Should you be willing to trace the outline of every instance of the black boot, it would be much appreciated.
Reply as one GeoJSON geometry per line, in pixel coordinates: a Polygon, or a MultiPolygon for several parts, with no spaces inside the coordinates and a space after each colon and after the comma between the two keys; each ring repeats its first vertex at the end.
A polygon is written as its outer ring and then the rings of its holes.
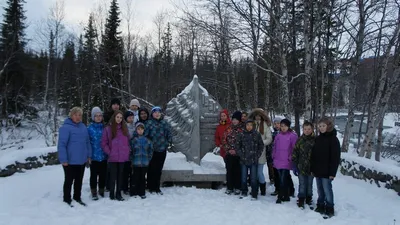
{"type": "Polygon", "coordinates": [[[272,194],[271,192],[271,196],[277,196],[279,194],[279,190],[275,190],[272,194]]]}
{"type": "Polygon", "coordinates": [[[325,213],[326,209],[325,210],[325,205],[323,205],[317,204],[317,209],[316,207],[315,212],[317,212],[323,214],[325,213]]]}
{"type": "Polygon", "coordinates": [[[92,199],[92,200],[97,201],[99,199],[97,195],[97,189],[91,189],[92,199]]]}
{"type": "Polygon", "coordinates": [[[299,208],[304,208],[304,206],[305,198],[299,198],[297,204],[299,208]]]}
{"type": "Polygon", "coordinates": [[[326,208],[325,212],[328,217],[333,217],[334,215],[334,207],[326,207],[326,208]]]}
{"type": "Polygon", "coordinates": [[[260,184],[260,188],[261,196],[265,196],[266,194],[266,183],[262,184],[260,182],[259,186],[260,184]]]}
{"type": "Polygon", "coordinates": [[[307,197],[306,200],[306,204],[308,205],[312,205],[312,197],[307,197]]]}
{"type": "Polygon", "coordinates": [[[284,198],[278,195],[276,202],[276,204],[281,204],[282,202],[282,198],[284,198]]]}

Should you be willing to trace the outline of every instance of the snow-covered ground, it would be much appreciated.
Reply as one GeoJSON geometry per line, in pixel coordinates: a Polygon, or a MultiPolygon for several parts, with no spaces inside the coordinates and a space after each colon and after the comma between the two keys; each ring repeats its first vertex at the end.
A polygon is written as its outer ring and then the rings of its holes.
{"type": "MultiPolygon", "coordinates": [[[[0,224],[11,225],[30,224],[34,225],[53,224],[82,224],[86,225],[111,224],[184,224],[200,225],[209,224],[215,225],[220,224],[276,224],[280,225],[293,224],[304,224],[308,225],[325,224],[342,225],[346,224],[379,225],[393,225],[395,220],[400,221],[399,209],[400,199],[393,191],[378,188],[363,181],[356,180],[350,177],[339,176],[334,182],[334,190],[336,205],[336,216],[326,221],[318,214],[308,209],[302,210],[298,209],[293,198],[291,202],[280,205],[275,204],[276,198],[269,195],[265,197],[260,197],[258,201],[250,201],[250,199],[239,199],[235,196],[228,196],[224,194],[224,190],[213,190],[179,187],[163,188],[165,195],[161,196],[148,194],[148,198],[144,200],[135,198],[129,198],[124,202],[111,201],[107,198],[95,202],[90,200],[89,180],[89,169],[85,173],[82,198],[89,205],[85,207],[76,204],[72,209],[62,202],[62,194],[63,172],[61,166],[50,166],[5,178],[0,179],[0,224]]],[[[274,191],[271,186],[267,192],[274,191]]],[[[297,189],[297,178],[294,177],[297,189]]]]}

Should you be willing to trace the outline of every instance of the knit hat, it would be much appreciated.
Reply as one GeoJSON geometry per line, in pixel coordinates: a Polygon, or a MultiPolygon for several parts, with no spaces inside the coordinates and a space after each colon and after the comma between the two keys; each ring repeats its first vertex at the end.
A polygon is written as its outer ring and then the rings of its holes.
{"type": "Polygon", "coordinates": [[[152,108],[151,113],[152,114],[155,112],[160,112],[161,113],[162,111],[161,107],[157,106],[156,106],[152,108]]]}
{"type": "Polygon", "coordinates": [[[242,113],[239,111],[235,111],[237,112],[234,112],[232,116],[232,120],[235,119],[239,121],[241,121],[242,113]]]}
{"type": "Polygon", "coordinates": [[[280,117],[276,117],[273,119],[273,123],[280,123],[282,120],[282,118],[280,117]]]}
{"type": "Polygon", "coordinates": [[[280,121],[280,123],[285,125],[290,128],[291,123],[288,119],[284,119],[280,121]]]}
{"type": "Polygon", "coordinates": [[[140,104],[138,100],[136,99],[132,99],[129,106],[131,106],[135,105],[140,108],[140,104]]]}
{"type": "Polygon", "coordinates": [[[121,101],[117,98],[113,98],[111,101],[111,105],[110,103],[111,106],[115,104],[117,104],[121,106],[121,101]]]}
{"type": "Polygon", "coordinates": [[[136,130],[138,127],[142,127],[144,130],[145,127],[143,123],[139,122],[137,122],[135,126],[136,130]]]}
{"type": "Polygon", "coordinates": [[[130,116],[134,116],[134,113],[133,112],[128,110],[128,111],[125,112],[124,117],[125,121],[127,121],[127,118],[130,116]]]}
{"type": "Polygon", "coordinates": [[[99,113],[102,115],[103,115],[103,114],[102,110],[98,107],[94,107],[93,109],[92,107],[91,116],[91,117],[94,122],[95,118],[95,115],[99,113]]]}

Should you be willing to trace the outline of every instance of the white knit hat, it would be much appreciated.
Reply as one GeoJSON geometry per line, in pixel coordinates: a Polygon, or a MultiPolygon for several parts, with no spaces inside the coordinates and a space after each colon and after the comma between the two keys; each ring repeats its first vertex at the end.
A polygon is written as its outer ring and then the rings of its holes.
{"type": "Polygon", "coordinates": [[[98,107],[94,107],[91,112],[91,117],[94,122],[95,118],[95,115],[98,113],[100,113],[102,116],[103,114],[102,110],[98,107]]]}
{"type": "Polygon", "coordinates": [[[139,107],[140,109],[140,104],[138,100],[136,99],[132,99],[130,103],[130,106],[135,105],[139,107]]]}

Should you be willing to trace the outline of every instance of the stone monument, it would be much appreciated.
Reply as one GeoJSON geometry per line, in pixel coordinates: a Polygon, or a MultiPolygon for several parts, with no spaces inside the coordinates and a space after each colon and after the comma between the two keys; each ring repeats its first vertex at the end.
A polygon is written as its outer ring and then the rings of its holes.
{"type": "Polygon", "coordinates": [[[225,170],[223,160],[220,156],[215,155],[211,153],[215,146],[214,141],[214,136],[221,107],[213,98],[204,87],[200,86],[198,77],[195,75],[191,83],[179,94],[167,104],[166,115],[165,119],[170,125],[172,129],[173,143],[174,147],[172,149],[173,153],[167,155],[166,163],[163,170],[162,180],[166,181],[185,182],[189,181],[194,182],[225,181],[225,170]]]}

